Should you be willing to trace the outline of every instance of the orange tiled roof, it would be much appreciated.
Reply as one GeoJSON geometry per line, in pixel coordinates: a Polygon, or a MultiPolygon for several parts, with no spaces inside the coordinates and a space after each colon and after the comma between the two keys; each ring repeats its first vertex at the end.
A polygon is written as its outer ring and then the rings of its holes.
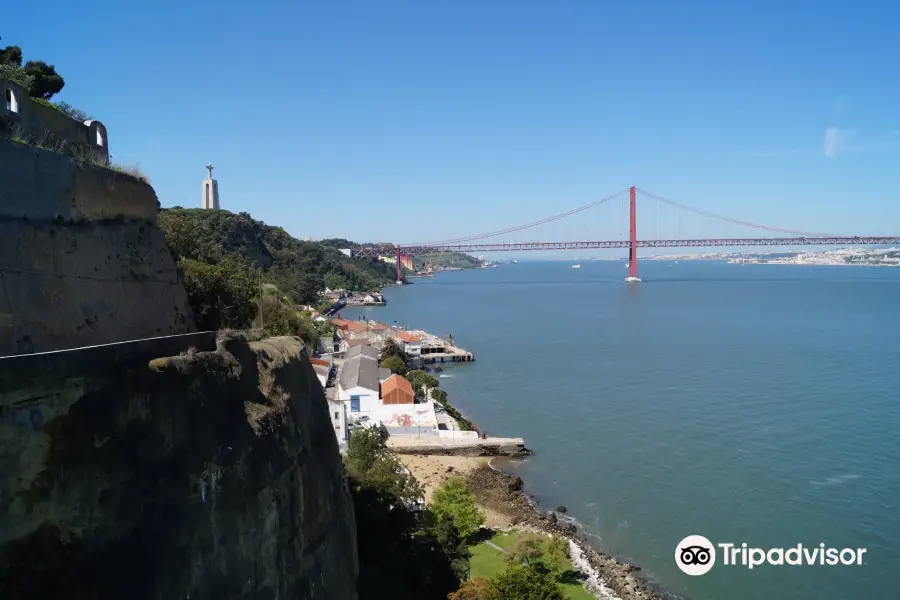
{"type": "Polygon", "coordinates": [[[383,382],[381,385],[382,396],[398,388],[412,396],[413,392],[411,385],[408,380],[397,374],[394,374],[383,382]]]}
{"type": "Polygon", "coordinates": [[[330,363],[324,360],[319,359],[310,357],[309,360],[311,364],[316,365],[328,367],[330,367],[330,363]]]}
{"type": "Polygon", "coordinates": [[[420,342],[421,338],[413,334],[407,332],[401,331],[397,333],[397,338],[407,343],[420,342]]]}

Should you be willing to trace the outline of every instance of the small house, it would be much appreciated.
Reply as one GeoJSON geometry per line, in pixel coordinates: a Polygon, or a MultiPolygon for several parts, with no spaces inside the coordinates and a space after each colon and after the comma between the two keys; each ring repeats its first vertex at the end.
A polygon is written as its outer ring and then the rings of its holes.
{"type": "Polygon", "coordinates": [[[397,374],[393,374],[381,384],[381,390],[382,404],[386,405],[397,404],[413,404],[415,397],[413,390],[409,381],[397,374]]]}
{"type": "Polygon", "coordinates": [[[374,410],[378,406],[380,394],[380,383],[378,377],[378,365],[376,360],[366,356],[356,356],[345,361],[341,367],[337,382],[338,399],[349,404],[349,415],[352,420],[365,415],[374,417],[374,410]]]}

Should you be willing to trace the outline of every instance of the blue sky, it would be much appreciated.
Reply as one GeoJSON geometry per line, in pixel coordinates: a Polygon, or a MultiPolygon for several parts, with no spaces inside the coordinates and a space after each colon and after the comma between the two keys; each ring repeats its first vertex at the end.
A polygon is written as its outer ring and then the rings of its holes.
{"type": "MultiPolygon", "coordinates": [[[[494,230],[561,212],[635,185],[681,202],[742,219],[805,231],[856,234],[900,233],[900,81],[897,77],[900,7],[889,2],[767,1],[598,2],[472,1],[221,2],[215,3],[94,1],[88,6],[44,0],[37,11],[28,1],[5,5],[0,44],[21,45],[27,58],[52,62],[68,82],[59,98],[88,111],[107,125],[115,161],[142,164],[164,205],[198,206],[205,163],[214,162],[224,207],[284,226],[293,235],[401,242],[428,241],[494,230]]],[[[607,238],[611,209],[600,208],[533,234],[544,239],[607,238]]],[[[746,230],[695,218],[685,220],[682,233],[704,237],[749,234],[746,230]]],[[[656,236],[655,203],[641,199],[641,237],[656,236]]],[[[662,237],[671,232],[676,218],[662,211],[662,237]]]]}

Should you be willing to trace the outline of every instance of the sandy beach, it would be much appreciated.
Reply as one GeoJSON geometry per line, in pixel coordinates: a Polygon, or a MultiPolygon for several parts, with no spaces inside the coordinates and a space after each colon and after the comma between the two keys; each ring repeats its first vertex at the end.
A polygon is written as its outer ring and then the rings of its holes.
{"type": "MultiPolygon", "coordinates": [[[[460,475],[467,478],[480,468],[488,467],[489,457],[478,457],[398,454],[398,458],[410,471],[425,490],[425,502],[429,502],[434,491],[448,478],[454,475],[460,475]]],[[[486,527],[500,529],[511,527],[513,523],[512,515],[505,514],[491,507],[479,504],[479,509],[486,515],[486,527]]]]}
{"type": "Polygon", "coordinates": [[[463,476],[475,494],[478,506],[485,514],[487,527],[495,529],[517,528],[522,530],[562,535],[577,546],[575,554],[579,566],[592,579],[597,597],[624,600],[654,600],[663,598],[665,594],[658,594],[639,578],[640,569],[593,548],[575,525],[560,518],[553,512],[542,513],[521,493],[523,481],[519,478],[491,468],[487,457],[397,454],[400,460],[424,488],[426,503],[445,479],[455,475],[463,476]]]}

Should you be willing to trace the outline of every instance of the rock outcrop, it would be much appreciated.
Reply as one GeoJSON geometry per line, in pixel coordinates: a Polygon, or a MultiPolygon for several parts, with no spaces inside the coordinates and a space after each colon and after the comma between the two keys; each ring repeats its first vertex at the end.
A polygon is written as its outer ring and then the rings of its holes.
{"type": "Polygon", "coordinates": [[[298,338],[276,338],[251,344],[240,338],[225,338],[211,352],[184,352],[179,356],[119,364],[90,361],[88,370],[58,369],[47,377],[22,377],[36,357],[20,356],[0,360],[0,598],[55,600],[157,599],[354,600],[358,566],[353,508],[322,391],[298,338]],[[27,406],[32,418],[15,418],[27,406]]]}

